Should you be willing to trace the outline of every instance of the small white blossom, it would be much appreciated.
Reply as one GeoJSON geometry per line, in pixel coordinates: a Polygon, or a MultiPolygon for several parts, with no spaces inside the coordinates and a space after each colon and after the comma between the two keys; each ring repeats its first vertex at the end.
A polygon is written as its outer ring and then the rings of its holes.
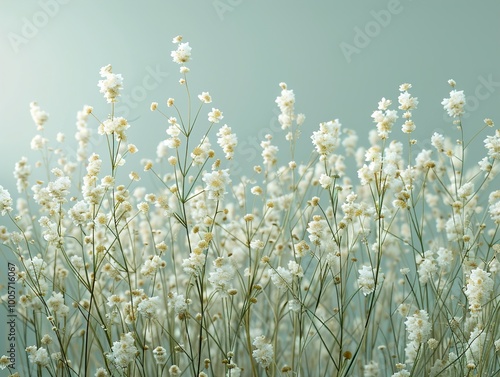
{"type": "Polygon", "coordinates": [[[122,89],[123,79],[122,75],[118,74],[112,74],[112,65],[108,65],[100,68],[100,75],[104,78],[97,83],[100,89],[100,93],[104,94],[104,96],[108,103],[112,103],[117,102],[117,97],[120,96],[120,90],[122,89]]]}
{"type": "Polygon", "coordinates": [[[459,117],[464,114],[464,108],[466,100],[465,96],[463,91],[452,90],[450,93],[450,98],[445,98],[441,103],[443,107],[447,112],[449,116],[454,118],[459,117]]]}
{"type": "Polygon", "coordinates": [[[212,111],[208,113],[208,118],[209,122],[213,123],[217,123],[224,118],[223,115],[222,111],[218,110],[220,109],[212,108],[212,111]]]}
{"type": "Polygon", "coordinates": [[[168,295],[168,307],[174,310],[175,315],[179,317],[180,318],[185,318],[188,314],[188,306],[191,302],[191,300],[190,299],[186,299],[183,294],[178,294],[175,292],[170,292],[168,295]]]}
{"type": "Polygon", "coordinates": [[[154,349],[153,348],[153,353],[155,360],[158,365],[164,365],[168,360],[169,355],[167,353],[166,349],[160,346],[159,346],[154,349]]]}
{"type": "Polygon", "coordinates": [[[481,361],[483,354],[483,350],[486,344],[486,333],[483,329],[476,325],[475,330],[471,332],[470,337],[468,342],[469,346],[466,350],[466,356],[467,362],[472,364],[479,365],[481,361]]]}
{"type": "Polygon", "coordinates": [[[30,346],[26,348],[26,352],[28,353],[29,362],[39,365],[41,367],[45,367],[49,365],[50,359],[49,355],[46,349],[42,347],[38,348],[34,345],[35,346],[30,346]]]}
{"type": "Polygon", "coordinates": [[[2,216],[3,216],[7,213],[12,211],[12,199],[9,192],[0,185],[0,211],[2,216]]]}
{"type": "Polygon", "coordinates": [[[134,360],[138,350],[137,349],[134,344],[135,342],[131,332],[122,335],[120,341],[115,341],[111,349],[112,353],[107,355],[108,359],[114,363],[118,367],[125,368],[134,360]]]}
{"type": "Polygon", "coordinates": [[[184,43],[179,43],[177,48],[176,50],[171,52],[171,56],[173,61],[178,64],[184,64],[188,62],[190,60],[191,56],[191,52],[192,48],[190,47],[188,42],[184,43]]]}
{"type": "Polygon", "coordinates": [[[273,361],[274,355],[274,351],[273,346],[265,341],[265,336],[261,335],[256,337],[253,342],[255,348],[252,353],[252,355],[255,359],[262,367],[267,368],[273,361]]]}
{"type": "Polygon", "coordinates": [[[358,280],[358,285],[362,291],[365,296],[371,293],[375,290],[375,278],[376,270],[373,270],[371,266],[365,266],[362,266],[362,269],[358,270],[359,275],[358,280]]]}
{"type": "Polygon", "coordinates": [[[213,261],[214,271],[210,272],[208,280],[215,288],[218,293],[223,297],[226,297],[228,290],[232,288],[232,283],[234,278],[236,274],[236,269],[234,263],[233,258],[227,257],[219,257],[213,261]]]}
{"type": "Polygon", "coordinates": [[[37,102],[31,102],[30,105],[30,112],[33,120],[37,126],[37,130],[40,131],[44,129],[44,125],[48,119],[49,114],[42,110],[40,106],[39,106],[37,102]]]}
{"type": "Polygon", "coordinates": [[[229,176],[228,169],[222,170],[217,170],[210,173],[205,173],[202,179],[206,185],[205,189],[208,193],[208,198],[214,200],[222,200],[226,193],[225,188],[227,184],[231,183],[231,180],[229,176]]]}
{"type": "Polygon", "coordinates": [[[398,99],[399,105],[400,103],[399,109],[406,111],[416,109],[418,104],[418,98],[410,96],[412,95],[406,91],[404,91],[399,95],[398,99]]]}
{"type": "Polygon", "coordinates": [[[116,117],[112,119],[108,119],[101,123],[98,129],[98,133],[102,135],[114,135],[117,140],[121,140],[126,141],[125,129],[126,131],[130,126],[127,121],[127,120],[122,117],[116,117]]]}
{"type": "Polygon", "coordinates": [[[279,289],[285,290],[286,289],[292,286],[292,279],[293,278],[292,274],[289,270],[284,268],[284,267],[279,266],[275,269],[269,268],[268,272],[274,285],[279,289]]]}
{"type": "Polygon", "coordinates": [[[387,139],[390,132],[391,132],[393,124],[398,120],[397,111],[393,110],[377,110],[372,113],[373,120],[376,124],[377,134],[380,139],[387,139]]]}
{"type": "Polygon", "coordinates": [[[317,153],[321,155],[327,156],[331,154],[340,144],[340,137],[341,125],[338,119],[328,122],[320,123],[320,127],[319,131],[313,132],[311,138],[314,145],[317,153]]]}
{"type": "Polygon", "coordinates": [[[198,97],[200,100],[202,102],[206,104],[207,104],[212,102],[212,99],[209,93],[210,92],[202,92],[198,97]]]}
{"type": "Polygon", "coordinates": [[[500,131],[498,128],[493,136],[487,136],[487,137],[484,141],[485,148],[488,150],[488,157],[489,157],[496,160],[500,159],[500,131]]]}
{"type": "Polygon", "coordinates": [[[144,299],[138,304],[137,308],[139,312],[140,313],[147,318],[152,319],[153,319],[157,318],[158,312],[160,308],[160,303],[161,305],[160,298],[157,296],[149,298],[149,297],[144,299]]]}
{"type": "Polygon", "coordinates": [[[68,314],[69,310],[69,307],[64,304],[64,296],[60,293],[53,292],[52,297],[47,300],[47,306],[51,311],[54,315],[59,315],[64,317],[68,314]]]}
{"type": "Polygon", "coordinates": [[[426,342],[429,338],[431,331],[431,325],[428,314],[425,310],[420,310],[416,312],[411,316],[408,316],[405,322],[407,333],[408,331],[408,338],[410,341],[414,341],[421,344],[426,342]]]}
{"type": "Polygon", "coordinates": [[[217,134],[218,138],[217,142],[223,150],[225,154],[226,159],[231,160],[234,155],[235,147],[237,146],[238,140],[236,134],[232,133],[231,127],[225,125],[220,128],[217,134]]]}
{"type": "Polygon", "coordinates": [[[466,288],[465,293],[469,301],[469,308],[472,314],[476,314],[480,312],[483,306],[489,301],[490,295],[493,290],[494,286],[494,280],[490,277],[491,273],[486,272],[480,268],[475,268],[477,269],[472,270],[467,280],[467,284],[466,288]]]}

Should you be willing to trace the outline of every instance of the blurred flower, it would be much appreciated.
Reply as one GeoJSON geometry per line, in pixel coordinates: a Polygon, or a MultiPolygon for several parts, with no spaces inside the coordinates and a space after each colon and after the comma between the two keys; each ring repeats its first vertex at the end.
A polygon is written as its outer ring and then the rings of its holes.
{"type": "Polygon", "coordinates": [[[48,114],[40,108],[40,107],[36,102],[32,102],[31,104],[30,102],[30,112],[33,120],[37,126],[37,130],[40,131],[44,129],[44,125],[48,119],[48,114]]]}
{"type": "Polygon", "coordinates": [[[270,365],[273,360],[274,354],[273,346],[265,341],[265,336],[261,335],[256,337],[252,343],[255,347],[252,353],[252,355],[255,359],[262,367],[266,368],[270,365]]]}
{"type": "Polygon", "coordinates": [[[220,128],[217,134],[218,138],[217,142],[223,150],[225,154],[226,159],[231,160],[234,155],[235,146],[236,148],[238,141],[236,134],[232,133],[231,127],[225,125],[220,128]]]}
{"type": "Polygon", "coordinates": [[[4,187],[0,185],[0,210],[3,217],[7,212],[11,212],[12,210],[12,199],[9,192],[3,188],[4,187]]]}
{"type": "Polygon", "coordinates": [[[50,359],[49,355],[46,349],[42,347],[38,348],[34,345],[26,348],[26,352],[28,353],[28,357],[31,363],[33,363],[38,365],[41,367],[45,367],[49,365],[50,359]]]}
{"type": "Polygon", "coordinates": [[[212,99],[209,93],[210,92],[202,92],[198,97],[203,103],[207,104],[212,102],[212,99]]]}
{"type": "Polygon", "coordinates": [[[224,118],[223,115],[222,111],[221,111],[218,109],[212,108],[212,111],[208,113],[208,118],[209,122],[215,123],[219,123],[220,120],[224,118]]]}

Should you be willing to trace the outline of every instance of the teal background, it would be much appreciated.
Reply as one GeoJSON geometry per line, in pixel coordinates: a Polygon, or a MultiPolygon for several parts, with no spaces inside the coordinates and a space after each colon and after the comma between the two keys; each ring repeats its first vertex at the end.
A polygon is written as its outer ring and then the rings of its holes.
{"type": "MultiPolygon", "coordinates": [[[[0,0],[0,148],[2,159],[0,167],[0,184],[14,191],[12,172],[15,162],[24,154],[33,162],[39,156],[29,151],[29,142],[36,131],[29,113],[29,102],[36,100],[50,115],[45,134],[53,141],[58,130],[65,133],[69,144],[74,145],[75,115],[84,104],[92,105],[102,120],[110,110],[97,88],[99,68],[109,63],[125,77],[123,94],[132,99],[122,112],[131,121],[130,140],[138,145],[142,157],[154,156],[157,143],[164,137],[165,125],[160,116],[149,111],[150,102],[156,101],[164,105],[167,97],[175,97],[179,104],[184,100],[184,93],[177,82],[180,76],[177,64],[171,62],[172,38],[181,33],[193,48],[190,77],[190,86],[193,94],[209,90],[214,100],[212,105],[224,111],[224,121],[238,133],[240,144],[235,156],[242,166],[260,163],[259,142],[266,133],[275,133],[275,142],[284,145],[278,133],[275,99],[280,91],[278,83],[285,80],[296,95],[296,111],[306,115],[302,141],[305,160],[312,149],[309,137],[321,121],[339,118],[343,126],[365,133],[373,127],[371,115],[381,97],[397,100],[399,83],[413,83],[412,93],[420,99],[419,110],[414,113],[417,130],[415,135],[424,148],[434,130],[448,131],[450,123],[439,103],[450,91],[447,80],[453,77],[470,98],[469,108],[473,110],[466,119],[466,130],[481,127],[483,117],[495,118],[500,96],[500,2],[495,0],[476,2],[460,0],[420,1],[413,0],[339,1],[260,0],[174,1],[106,1],[50,0],[28,1],[0,0]],[[143,89],[151,69],[162,72],[153,90],[143,89]],[[25,43],[12,43],[13,35],[28,36],[25,43]],[[27,33],[26,22],[34,23],[36,32],[27,33]],[[497,84],[484,89],[483,81],[489,79],[497,84]],[[342,48],[354,51],[348,56],[342,48]]],[[[97,122],[89,121],[90,126],[97,127],[97,122]]],[[[399,135],[399,125],[392,135],[399,135]]]]}
{"type": "MultiPolygon", "coordinates": [[[[399,83],[408,82],[413,84],[412,94],[420,98],[419,109],[415,113],[417,148],[429,148],[431,133],[438,131],[459,137],[439,104],[450,90],[447,80],[453,77],[468,96],[468,112],[464,119],[466,135],[471,136],[482,126],[484,117],[497,118],[500,100],[500,3],[496,0],[471,1],[461,0],[394,0],[310,1],[292,0],[148,1],[46,0],[34,1],[0,0],[0,183],[15,195],[15,182],[12,175],[14,164],[25,154],[33,164],[39,156],[30,151],[29,144],[36,131],[29,112],[29,103],[36,100],[50,116],[45,135],[54,142],[57,131],[65,132],[70,147],[77,148],[74,140],[76,113],[85,104],[92,105],[100,118],[104,119],[110,110],[97,87],[100,67],[112,63],[115,72],[125,76],[123,95],[131,98],[117,113],[128,117],[132,126],[128,133],[130,141],[138,145],[140,156],[133,164],[143,157],[155,158],[156,144],[165,137],[165,123],[159,115],[149,111],[150,102],[157,101],[164,107],[167,97],[173,97],[182,104],[185,94],[177,82],[180,76],[177,65],[171,61],[172,38],[180,33],[193,49],[189,77],[192,94],[210,91],[214,105],[224,112],[224,121],[238,134],[239,142],[233,173],[242,174],[261,161],[259,143],[267,132],[275,135],[274,141],[284,149],[286,145],[279,131],[275,99],[280,93],[279,82],[284,81],[296,93],[296,111],[306,115],[298,159],[307,159],[312,147],[309,136],[322,121],[339,118],[343,126],[358,130],[361,144],[366,144],[364,137],[374,126],[370,116],[382,96],[397,101],[399,83]]],[[[485,154],[481,148],[483,133],[474,148],[473,161],[479,161],[485,154]]],[[[0,323],[0,354],[3,352],[4,326],[0,323]]],[[[6,266],[0,273],[0,285],[5,283],[6,266]]],[[[393,137],[401,137],[398,125],[393,131],[393,137]]],[[[97,123],[90,119],[89,125],[97,129],[97,123]]]]}

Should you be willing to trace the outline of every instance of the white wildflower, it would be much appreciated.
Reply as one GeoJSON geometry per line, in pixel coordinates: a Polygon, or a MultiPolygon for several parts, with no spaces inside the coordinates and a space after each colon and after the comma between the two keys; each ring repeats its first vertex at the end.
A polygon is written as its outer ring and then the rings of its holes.
{"type": "Polygon", "coordinates": [[[261,142],[260,145],[261,146],[263,150],[261,154],[262,155],[264,164],[271,166],[275,165],[277,161],[277,154],[279,150],[280,149],[276,146],[271,144],[271,142],[272,136],[268,134],[267,136],[266,134],[266,140],[261,142]]]}
{"type": "Polygon", "coordinates": [[[212,108],[212,111],[208,113],[208,118],[209,122],[214,123],[218,123],[224,118],[223,116],[223,112],[218,109],[214,108],[212,108]]]}
{"type": "Polygon", "coordinates": [[[238,142],[236,134],[232,133],[231,127],[225,125],[220,128],[217,134],[218,138],[217,142],[223,150],[225,154],[226,159],[231,160],[234,155],[235,148],[238,142]]]}
{"type": "Polygon", "coordinates": [[[7,213],[12,211],[13,210],[12,205],[12,199],[9,192],[0,185],[0,211],[2,216],[3,216],[7,213]]]}
{"type": "Polygon", "coordinates": [[[30,346],[26,348],[26,352],[28,353],[29,362],[39,365],[41,367],[45,367],[49,365],[50,359],[49,355],[46,349],[42,347],[38,348],[34,345],[35,346],[30,346]]]}
{"type": "Polygon", "coordinates": [[[168,360],[169,355],[167,353],[166,349],[160,346],[159,346],[154,349],[153,350],[153,354],[157,365],[164,365],[168,360]]]}
{"type": "MultiPolygon", "coordinates": [[[[200,165],[204,164],[209,157],[213,152],[211,148],[211,144],[208,137],[204,136],[206,137],[203,137],[199,145],[196,147],[194,149],[191,153],[191,158],[193,158],[193,164],[196,165],[200,165]]],[[[169,159],[169,163],[173,160],[169,159]]]]}
{"type": "Polygon", "coordinates": [[[137,308],[139,312],[140,313],[144,316],[149,319],[153,319],[157,318],[158,312],[160,308],[160,303],[161,305],[160,299],[157,295],[153,297],[148,297],[144,299],[138,304],[137,308]]]}
{"type": "Polygon", "coordinates": [[[121,117],[116,117],[112,119],[108,119],[101,123],[98,129],[98,133],[102,135],[114,135],[117,140],[121,140],[126,141],[125,129],[126,131],[130,126],[125,118],[121,117]]]}
{"type": "Polygon", "coordinates": [[[154,255],[146,260],[141,268],[140,272],[143,276],[148,277],[154,277],[156,273],[159,268],[163,268],[166,266],[166,262],[159,257],[158,255],[154,255]]]}
{"type": "Polygon", "coordinates": [[[170,292],[168,295],[168,307],[174,310],[175,315],[182,319],[186,318],[188,314],[188,306],[191,302],[191,300],[190,299],[186,299],[183,294],[178,294],[175,292],[170,292]]]}
{"type": "Polygon", "coordinates": [[[468,199],[474,192],[474,184],[471,182],[466,182],[468,183],[464,183],[458,190],[457,193],[459,198],[466,199],[468,199]]]}
{"type": "Polygon", "coordinates": [[[28,179],[31,173],[31,168],[29,164],[28,166],[28,161],[26,157],[23,157],[15,164],[14,175],[16,179],[16,186],[19,193],[25,191],[28,187],[28,179]]]}
{"type": "Polygon", "coordinates": [[[485,148],[488,150],[488,157],[492,158],[493,159],[500,159],[500,131],[498,128],[493,136],[487,136],[487,137],[484,141],[485,148]]]}
{"type": "Polygon", "coordinates": [[[122,335],[120,341],[115,341],[112,346],[111,353],[107,355],[108,359],[112,362],[118,367],[122,368],[126,368],[135,358],[138,351],[134,344],[135,342],[131,332],[122,335]]]}
{"type": "Polygon", "coordinates": [[[424,252],[423,256],[418,256],[416,260],[418,267],[419,282],[424,285],[431,279],[433,274],[437,272],[438,266],[437,268],[436,262],[434,258],[434,252],[429,250],[424,252]]]}
{"type": "Polygon", "coordinates": [[[292,274],[289,270],[284,268],[280,266],[279,266],[275,269],[269,268],[268,272],[274,285],[279,289],[285,290],[286,289],[292,286],[292,279],[293,278],[292,274]]]}
{"type": "Polygon", "coordinates": [[[253,342],[255,348],[252,353],[252,355],[255,359],[262,367],[266,368],[272,363],[274,356],[274,351],[273,346],[265,341],[265,336],[261,335],[256,337],[253,342]]]}
{"type": "Polygon", "coordinates": [[[400,105],[398,108],[405,111],[412,110],[416,109],[418,104],[418,98],[416,97],[412,97],[411,94],[406,91],[404,91],[399,95],[398,100],[398,101],[400,105]]]}
{"type": "Polygon", "coordinates": [[[222,200],[226,193],[225,188],[227,184],[231,183],[231,180],[229,176],[228,169],[222,170],[217,170],[210,173],[205,173],[202,179],[206,185],[205,190],[209,191],[208,192],[208,198],[214,200],[222,200]]]}
{"type": "Polygon", "coordinates": [[[42,150],[48,142],[48,139],[45,138],[40,135],[35,135],[32,139],[30,145],[31,149],[34,150],[42,150]]]}
{"type": "Polygon", "coordinates": [[[203,103],[207,104],[212,102],[212,99],[209,93],[210,92],[202,92],[198,97],[203,103]]]}
{"type": "Polygon", "coordinates": [[[469,308],[472,314],[476,314],[481,312],[483,306],[488,302],[490,295],[493,290],[494,286],[494,280],[490,277],[491,273],[486,272],[480,268],[477,268],[472,270],[467,280],[467,284],[465,292],[469,302],[469,308]]]}
{"type": "Polygon", "coordinates": [[[188,62],[190,60],[191,56],[191,52],[192,48],[190,47],[188,42],[184,43],[179,43],[177,49],[177,50],[171,52],[172,61],[178,64],[184,64],[188,62]]]}
{"type": "Polygon", "coordinates": [[[341,125],[338,119],[334,119],[336,120],[320,123],[320,127],[319,131],[314,131],[311,137],[312,142],[315,147],[317,153],[324,156],[328,156],[339,146],[340,142],[340,137],[341,125]]]}
{"type": "Polygon", "coordinates": [[[408,316],[405,322],[407,333],[408,331],[408,338],[410,341],[414,341],[421,344],[426,342],[430,336],[431,330],[431,325],[429,321],[428,313],[424,310],[420,310],[416,312],[411,316],[408,316]]]}
{"type": "Polygon", "coordinates": [[[454,256],[453,251],[450,249],[442,247],[439,247],[439,248],[436,253],[437,255],[436,261],[442,269],[448,269],[451,265],[452,260],[453,262],[454,256]]]}
{"type": "Polygon", "coordinates": [[[232,282],[236,274],[236,269],[234,263],[233,258],[229,257],[219,257],[213,261],[214,271],[210,272],[208,280],[215,288],[217,292],[222,296],[220,297],[226,297],[228,290],[232,288],[232,282]]]}
{"type": "Polygon", "coordinates": [[[104,78],[97,83],[100,89],[100,93],[102,93],[106,99],[108,103],[112,103],[117,102],[117,97],[120,96],[120,90],[122,89],[123,79],[122,74],[112,74],[112,65],[108,65],[100,68],[100,75],[104,78]]]}
{"type": "Polygon", "coordinates": [[[47,300],[47,306],[51,312],[55,315],[59,315],[64,317],[68,314],[69,310],[69,307],[64,304],[64,296],[60,293],[52,292],[52,297],[47,300]]]}
{"type": "Polygon", "coordinates": [[[377,134],[380,139],[387,139],[390,132],[391,132],[393,124],[398,120],[397,111],[393,110],[387,110],[383,111],[381,110],[377,110],[372,113],[371,117],[372,117],[377,129],[377,134]]]}
{"type": "Polygon", "coordinates": [[[375,277],[376,271],[370,266],[363,265],[362,269],[358,270],[359,276],[357,281],[360,288],[362,292],[365,296],[371,293],[375,290],[375,277]]]}
{"type": "Polygon", "coordinates": [[[33,120],[37,126],[37,130],[41,132],[44,128],[44,125],[48,119],[49,114],[42,110],[40,106],[39,106],[37,102],[31,102],[30,105],[30,112],[33,120]]]}
{"type": "Polygon", "coordinates": [[[496,224],[500,224],[500,190],[497,190],[490,193],[488,202],[489,204],[488,211],[491,218],[496,224]]]}
{"type": "Polygon", "coordinates": [[[483,355],[483,351],[486,344],[486,333],[483,329],[476,325],[475,330],[471,332],[470,337],[468,342],[469,346],[466,350],[466,356],[467,362],[475,365],[479,365],[483,355]]]}
{"type": "Polygon", "coordinates": [[[441,103],[443,107],[447,112],[450,117],[458,117],[464,114],[464,108],[466,100],[465,96],[463,91],[452,90],[450,93],[450,98],[445,98],[441,103]]]}

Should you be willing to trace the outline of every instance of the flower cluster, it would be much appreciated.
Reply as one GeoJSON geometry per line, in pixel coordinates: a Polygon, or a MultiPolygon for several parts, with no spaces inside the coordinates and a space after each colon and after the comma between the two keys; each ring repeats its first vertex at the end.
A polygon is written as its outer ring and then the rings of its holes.
{"type": "Polygon", "coordinates": [[[442,104],[444,108],[447,112],[450,117],[456,118],[462,116],[464,113],[465,100],[465,96],[463,91],[452,90],[450,93],[450,97],[443,99],[442,104]]]}
{"type": "Polygon", "coordinates": [[[234,152],[238,142],[236,134],[232,133],[231,127],[225,125],[220,128],[217,134],[218,138],[217,142],[223,150],[225,154],[225,159],[231,160],[234,156],[234,152]]]}
{"type": "MultiPolygon", "coordinates": [[[[486,136],[479,164],[469,162],[469,140],[463,140],[465,93],[454,88],[443,104],[443,111],[453,117],[460,136],[433,133],[429,148],[417,150],[414,116],[419,101],[409,83],[402,84],[397,92],[397,111],[388,97],[380,99],[366,143],[351,129],[342,127],[339,119],[322,122],[302,141],[304,114],[295,114],[296,95],[284,82],[276,101],[283,134],[266,135],[260,142],[262,160],[240,174],[235,168],[238,158],[238,136],[228,124],[214,129],[225,117],[207,91],[191,98],[187,63],[191,60],[191,47],[178,36],[171,57],[180,67],[182,90],[186,92],[187,107],[173,98],[151,104],[150,109],[164,118],[166,137],[158,143],[156,152],[139,161],[145,172],[127,170],[138,148],[127,143],[128,119],[115,116],[114,107],[122,88],[123,77],[113,73],[110,65],[102,68],[99,86],[112,110],[102,118],[90,105],[78,110],[73,156],[63,147],[72,141],[57,133],[55,144],[42,132],[49,117],[35,102],[29,107],[38,132],[30,144],[41,156],[41,162],[32,164],[24,157],[17,162],[13,176],[19,196],[15,199],[0,185],[0,214],[13,225],[0,227],[0,246],[15,263],[9,264],[9,279],[17,279],[16,323],[33,346],[26,347],[22,375],[164,376],[318,375],[411,376],[493,375],[497,371],[500,340],[498,321],[500,194],[498,187],[500,136],[498,129],[486,136]],[[295,151],[307,144],[313,152],[307,162],[295,151]],[[281,161],[286,151],[278,151],[283,142],[289,145],[289,160],[281,161]],[[98,146],[90,142],[93,134],[106,142],[98,146]],[[398,119],[403,119],[400,130],[394,129],[398,119]]],[[[9,356],[0,356],[0,369],[11,369],[9,356]]],[[[495,126],[488,118],[483,131],[495,126]]]]}
{"type": "Polygon", "coordinates": [[[188,42],[184,43],[181,43],[182,40],[182,36],[176,36],[171,42],[178,45],[176,50],[171,52],[171,55],[172,59],[175,63],[183,65],[189,61],[191,57],[191,52],[192,48],[190,47],[188,42]]]}
{"type": "Polygon", "coordinates": [[[481,310],[484,305],[489,301],[491,293],[494,287],[494,282],[490,275],[492,274],[485,271],[480,268],[475,268],[477,269],[472,270],[468,278],[468,282],[466,288],[465,293],[469,301],[469,309],[473,315],[477,315],[481,310]]]}
{"type": "Polygon", "coordinates": [[[108,354],[108,359],[115,364],[118,368],[125,368],[132,362],[136,355],[138,351],[134,344],[136,343],[131,333],[127,333],[122,335],[120,340],[113,343],[110,354],[108,354]]]}
{"type": "Polygon", "coordinates": [[[113,103],[117,102],[117,97],[119,97],[123,82],[123,78],[121,74],[114,74],[112,71],[112,65],[108,65],[101,68],[100,74],[103,79],[98,82],[98,84],[100,91],[104,96],[108,103],[113,103]]]}
{"type": "Polygon", "coordinates": [[[431,331],[431,325],[429,321],[429,317],[428,313],[424,310],[420,310],[412,315],[407,317],[405,323],[408,334],[409,343],[407,345],[405,350],[407,359],[406,362],[410,363],[414,362],[417,353],[419,349],[421,344],[425,343],[429,338],[431,331]]]}
{"type": "Polygon", "coordinates": [[[273,359],[274,353],[273,346],[266,342],[266,337],[262,335],[256,337],[252,343],[255,347],[252,353],[252,355],[255,359],[261,366],[265,368],[269,366],[273,359]]]}

